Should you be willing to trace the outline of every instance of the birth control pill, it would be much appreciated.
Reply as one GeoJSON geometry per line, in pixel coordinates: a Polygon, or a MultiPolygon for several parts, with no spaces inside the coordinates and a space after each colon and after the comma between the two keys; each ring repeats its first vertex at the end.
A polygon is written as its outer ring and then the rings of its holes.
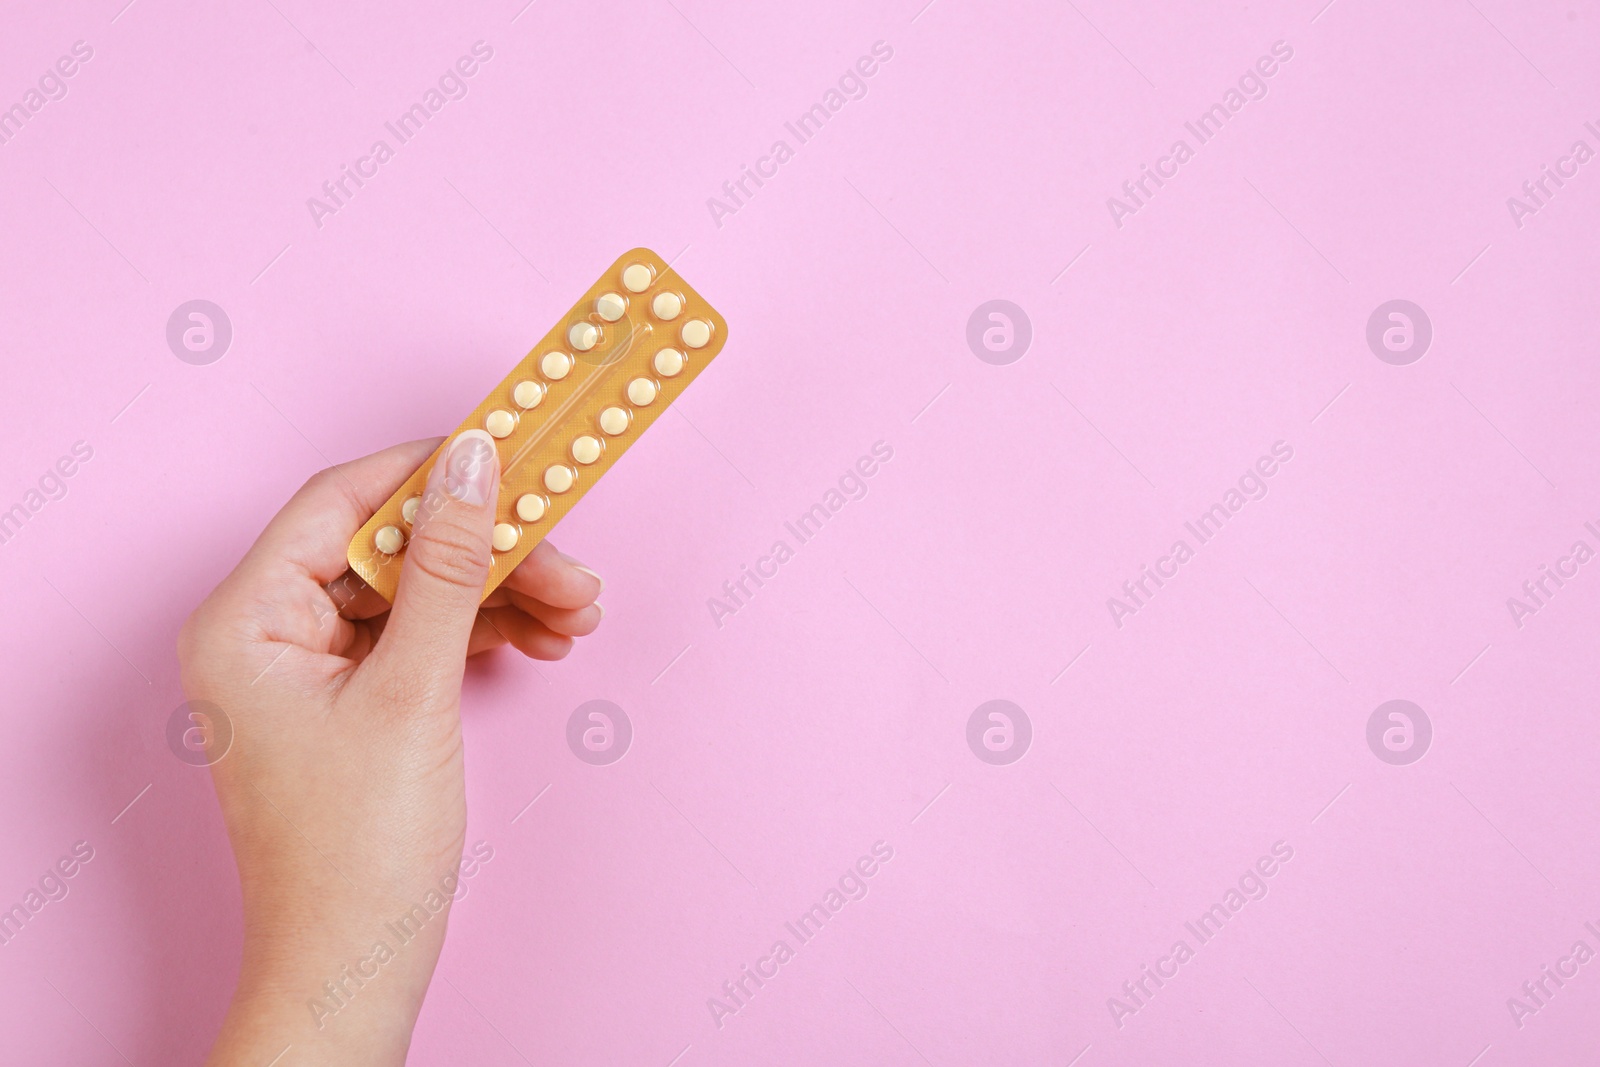
{"type": "Polygon", "coordinates": [[[421,496],[413,496],[404,501],[401,508],[401,514],[404,521],[409,525],[414,523],[416,514],[421,502],[421,496]]]}
{"type": "Polygon", "coordinates": [[[489,412],[485,419],[485,427],[492,436],[498,439],[502,439],[510,435],[516,424],[516,419],[511,412],[501,409],[489,412]]]}
{"type": "Polygon", "coordinates": [[[573,323],[568,332],[568,339],[573,348],[579,351],[587,351],[593,348],[600,338],[600,330],[592,324],[587,322],[573,323]]]}
{"type": "Polygon", "coordinates": [[[535,408],[545,396],[545,390],[542,384],[529,380],[518,382],[513,391],[513,400],[521,408],[525,410],[535,408]]]}
{"type": "Polygon", "coordinates": [[[653,365],[656,371],[664,377],[674,377],[682,371],[685,361],[682,353],[674,349],[666,348],[656,354],[653,361],[653,365]]]}
{"type": "Polygon", "coordinates": [[[508,523],[499,523],[494,526],[492,533],[492,542],[494,550],[505,553],[515,547],[520,537],[520,533],[517,527],[508,523]]]}
{"type": "Polygon", "coordinates": [[[599,414],[599,425],[607,435],[616,436],[625,432],[629,424],[629,416],[626,409],[614,406],[605,409],[599,414]]]}
{"type": "Polygon", "coordinates": [[[658,318],[669,321],[676,318],[682,311],[682,300],[675,292],[659,292],[652,301],[652,310],[658,318]]]}
{"type": "Polygon", "coordinates": [[[625,314],[626,308],[626,301],[617,293],[605,293],[596,300],[596,310],[602,319],[608,322],[615,322],[625,314]]]}
{"type": "Polygon", "coordinates": [[[627,387],[627,395],[630,402],[637,406],[646,406],[653,402],[657,395],[658,389],[655,383],[649,379],[640,377],[630,381],[627,387]]]}
{"type": "Polygon", "coordinates": [[[632,293],[641,293],[648,289],[653,280],[653,273],[647,265],[635,263],[626,267],[622,274],[623,285],[632,293]]]}
{"type": "Polygon", "coordinates": [[[553,381],[558,381],[566,377],[572,366],[572,358],[565,353],[558,351],[552,351],[545,354],[542,358],[540,364],[541,373],[547,378],[553,381]]]}
{"type": "Polygon", "coordinates": [[[602,448],[600,441],[593,436],[583,435],[574,440],[570,450],[574,459],[581,464],[588,465],[595,463],[600,457],[602,448]]]}
{"type": "Polygon", "coordinates": [[[709,323],[699,319],[694,319],[685,323],[681,332],[682,340],[688,347],[698,349],[703,347],[710,341],[711,331],[709,323]]]}
{"type": "Polygon", "coordinates": [[[532,493],[519,496],[515,506],[518,517],[526,522],[535,522],[542,518],[546,509],[546,503],[543,497],[532,493]]]}
{"type": "Polygon", "coordinates": [[[387,525],[377,530],[374,536],[374,544],[378,551],[386,555],[393,555],[399,552],[405,542],[405,536],[397,526],[387,525]]]}
{"type": "Polygon", "coordinates": [[[553,493],[563,493],[571,488],[575,480],[575,474],[572,469],[563,465],[552,465],[546,469],[543,478],[546,488],[553,493]]]}

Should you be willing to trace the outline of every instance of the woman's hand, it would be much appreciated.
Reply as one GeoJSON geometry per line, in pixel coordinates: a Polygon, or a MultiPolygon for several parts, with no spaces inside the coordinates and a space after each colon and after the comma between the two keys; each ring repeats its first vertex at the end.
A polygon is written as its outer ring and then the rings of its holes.
{"type": "Polygon", "coordinates": [[[284,1064],[401,1064],[442,943],[462,852],[466,820],[459,705],[466,657],[508,643],[532,658],[558,659],[601,622],[600,578],[542,542],[481,607],[500,470],[493,441],[480,430],[460,434],[431,474],[406,553],[394,608],[346,569],[345,550],[354,533],[430,454],[437,440],[405,444],[317,474],[275,517],[238,566],[191,616],[178,639],[183,683],[193,709],[213,706],[210,736],[218,745],[230,724],[233,741],[211,768],[241,878],[245,936],[241,980],[209,1063],[264,1065],[291,1047],[284,1064]]]}

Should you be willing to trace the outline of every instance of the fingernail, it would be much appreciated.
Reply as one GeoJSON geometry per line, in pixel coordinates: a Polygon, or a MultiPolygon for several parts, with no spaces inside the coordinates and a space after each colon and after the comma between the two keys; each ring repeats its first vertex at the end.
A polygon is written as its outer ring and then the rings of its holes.
{"type": "Polygon", "coordinates": [[[596,595],[603,593],[605,586],[604,580],[601,576],[591,569],[585,566],[574,563],[573,568],[594,578],[599,584],[600,588],[596,595]]]}
{"type": "Polygon", "coordinates": [[[598,609],[602,622],[606,614],[604,606],[597,601],[594,606],[598,609]]]}
{"type": "Polygon", "coordinates": [[[443,486],[446,493],[453,498],[471,506],[482,506],[488,502],[498,483],[499,469],[497,450],[493,439],[485,430],[473,429],[464,432],[452,441],[442,461],[444,467],[443,486]]]}
{"type": "Polygon", "coordinates": [[[557,551],[559,556],[571,567],[594,578],[600,584],[600,592],[603,592],[605,585],[604,579],[597,573],[566,553],[557,551]]]}

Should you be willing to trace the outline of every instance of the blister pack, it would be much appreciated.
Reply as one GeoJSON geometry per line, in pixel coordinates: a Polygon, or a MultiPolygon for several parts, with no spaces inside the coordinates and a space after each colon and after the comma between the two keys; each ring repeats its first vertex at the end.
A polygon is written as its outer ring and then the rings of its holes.
{"type": "Polygon", "coordinates": [[[430,471],[456,435],[471,429],[485,430],[496,444],[501,470],[491,572],[483,593],[486,598],[678,396],[724,346],[727,323],[655,253],[641,247],[623,255],[354,536],[347,555],[352,569],[388,600],[394,599],[405,550],[430,471]]]}

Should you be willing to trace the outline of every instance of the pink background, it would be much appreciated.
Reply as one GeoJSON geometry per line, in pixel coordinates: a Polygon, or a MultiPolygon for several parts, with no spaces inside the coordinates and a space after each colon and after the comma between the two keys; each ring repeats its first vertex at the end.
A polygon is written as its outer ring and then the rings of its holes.
{"type": "Polygon", "coordinates": [[[238,956],[238,893],[208,776],[168,752],[176,629],[288,495],[318,467],[451,427],[621,250],[653,246],[727,316],[731,341],[714,368],[558,531],[556,543],[606,575],[607,622],[563,664],[505,656],[472,668],[465,697],[472,840],[495,849],[459,905],[412,1053],[421,1064],[1483,1064],[1572,1064],[1600,1041],[1600,962],[1590,962],[1519,1029],[1506,1002],[1600,923],[1594,684],[1600,565],[1589,564],[1519,629],[1505,603],[1600,520],[1594,308],[1600,162],[1590,162],[1519,228],[1505,202],[1600,122],[1600,3],[1492,0],[1049,3],[738,4],[719,0],[414,2],[100,0],[10,7],[0,39],[0,102],[9,107],[78,39],[95,55],[0,152],[0,307],[8,346],[0,509],[18,502],[77,440],[94,455],[0,552],[5,608],[0,904],[11,906],[80,839],[96,856],[0,955],[0,1058],[7,1063],[198,1063],[223,1013],[238,956]],[[495,52],[456,99],[319,230],[305,204],[479,39],[495,52]],[[894,860],[720,1030],[706,1005],[880,839],[894,860]],[[1106,604],[1281,439],[1294,457],[1138,614],[1115,626],[1106,604]],[[1280,39],[1294,57],[1120,229],[1105,204],[1280,39]],[[706,204],[879,40],[894,56],[763,188],[718,226],[706,204]],[[1119,1028],[1108,1004],[1279,840],[1295,851],[1268,886],[1119,1028]],[[717,625],[708,604],[880,440],[894,458],[736,614],[717,625]],[[625,759],[590,767],[566,747],[566,717],[591,698],[617,702],[636,730],[625,759]],[[1393,298],[1425,308],[1435,339],[1420,362],[1391,367],[1366,346],[1367,316],[1393,298]],[[195,297],[222,305],[235,333],[223,359],[189,366],[167,349],[167,316],[195,297]],[[1393,767],[1367,748],[1367,717],[1397,697],[1422,706],[1435,732],[1424,759],[1393,767]],[[1024,759],[994,767],[967,747],[967,717],[992,698],[1020,704],[1034,728],[1024,759]],[[1025,309],[1034,340],[1018,362],[990,366],[967,348],[968,315],[996,297],[1025,309]]]}

